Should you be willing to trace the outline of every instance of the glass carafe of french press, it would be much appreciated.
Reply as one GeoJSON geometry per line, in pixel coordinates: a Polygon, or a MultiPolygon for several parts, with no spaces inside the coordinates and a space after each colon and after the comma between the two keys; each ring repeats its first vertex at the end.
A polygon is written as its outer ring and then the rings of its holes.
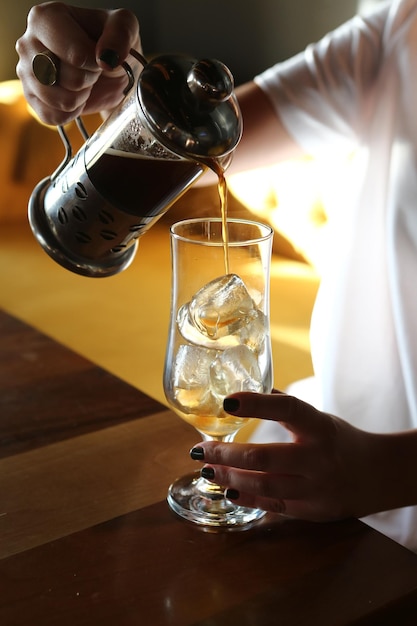
{"type": "Polygon", "coordinates": [[[33,232],[41,245],[52,258],[66,268],[82,275],[95,277],[110,276],[126,268],[135,256],[138,239],[192,184],[208,168],[226,168],[242,132],[241,116],[233,88],[233,80],[229,70],[220,62],[213,60],[197,60],[181,55],[162,55],[148,62],[133,49],[130,53],[143,67],[136,80],[129,64],[123,63],[129,82],[124,100],[92,136],[88,137],[81,120],[76,120],[86,142],[74,157],[64,129],[58,128],[67,150],[65,159],[56,172],[36,185],[29,202],[29,221],[33,232]]]}

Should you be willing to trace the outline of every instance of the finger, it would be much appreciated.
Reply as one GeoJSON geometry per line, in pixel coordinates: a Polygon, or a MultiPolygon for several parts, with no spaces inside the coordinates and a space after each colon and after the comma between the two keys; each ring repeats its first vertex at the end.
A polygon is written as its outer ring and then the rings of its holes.
{"type": "Polygon", "coordinates": [[[35,6],[29,14],[27,32],[15,43],[19,57],[16,72],[22,83],[26,99],[36,111],[42,120],[50,124],[61,124],[81,113],[92,87],[102,72],[95,62],[95,44],[71,17],[65,5],[61,5],[58,11],[56,3],[35,6]],[[33,73],[32,62],[34,55],[49,49],[59,60],[58,81],[52,90],[49,86],[40,85],[33,73]]]}
{"type": "Polygon", "coordinates": [[[110,78],[103,76],[101,78],[93,87],[87,103],[84,109],[85,114],[97,112],[97,109],[111,111],[120,103],[124,96],[124,91],[127,86],[127,78],[125,73],[117,79],[114,77],[110,78]]]}
{"type": "MultiPolygon", "coordinates": [[[[57,82],[54,86],[54,98],[62,98],[62,93],[56,93],[58,87],[62,89],[77,93],[92,88],[102,73],[101,70],[92,71],[78,68],[65,62],[57,57],[58,74],[57,78],[57,82]]],[[[46,50],[42,43],[36,40],[31,47],[25,49],[23,62],[19,61],[16,70],[18,77],[23,80],[26,88],[39,94],[41,98],[43,93],[46,99],[51,98],[51,90],[49,85],[45,86],[40,83],[33,72],[32,61],[35,55],[46,50]]]]}
{"type": "Polygon", "coordinates": [[[328,522],[343,519],[344,516],[325,508],[323,508],[317,500],[307,498],[298,500],[274,498],[267,498],[257,495],[250,494],[231,488],[227,488],[224,493],[225,497],[240,506],[259,509],[283,515],[287,517],[314,522],[328,522]]]}
{"type": "Polygon", "coordinates": [[[225,498],[240,506],[257,509],[269,512],[278,513],[283,515],[287,514],[287,503],[284,499],[268,498],[264,498],[257,495],[247,494],[243,492],[240,492],[232,488],[227,488],[224,493],[225,498]]]}
{"type": "MultiPolygon", "coordinates": [[[[51,3],[44,5],[37,5],[30,10],[28,17],[28,24],[26,34],[17,42],[17,48],[25,43],[36,52],[47,49],[54,53],[60,60],[62,65],[67,65],[95,73],[104,68],[108,70],[110,65],[113,70],[115,64],[103,63],[100,59],[104,51],[114,51],[120,64],[127,56],[132,47],[140,48],[139,28],[137,19],[133,13],[124,9],[118,9],[110,11],[102,9],[86,9],[68,6],[56,3],[51,3]]],[[[119,72],[124,71],[119,67],[119,72]]]]}
{"type": "MultiPolygon", "coordinates": [[[[114,51],[118,58],[119,64],[126,59],[129,53],[132,48],[140,52],[141,48],[138,20],[132,12],[124,9],[117,9],[110,12],[104,26],[103,31],[97,43],[96,52],[99,66],[106,67],[106,63],[103,63],[101,59],[107,51],[114,51]]],[[[115,62],[109,64],[113,67],[115,62]]]]}
{"type": "Polygon", "coordinates": [[[276,513],[283,515],[288,515],[288,505],[286,500],[274,498],[265,498],[260,496],[237,491],[237,489],[229,488],[224,491],[225,498],[240,506],[257,509],[260,509],[264,511],[276,513]]]}
{"type": "MultiPolygon", "coordinates": [[[[78,106],[74,103],[67,109],[64,101],[68,102],[69,98],[61,97],[59,101],[59,108],[56,108],[52,105],[50,100],[44,102],[39,98],[37,94],[29,93],[25,89],[25,97],[39,118],[43,122],[48,125],[55,126],[67,124],[76,117],[85,113],[85,103],[81,102],[78,106]]],[[[67,92],[65,92],[65,96],[68,96],[67,92]]],[[[80,101],[79,97],[75,100],[80,101]]],[[[79,92],[77,95],[80,96],[79,92]]]]}
{"type": "Polygon", "coordinates": [[[249,392],[240,392],[227,397],[224,401],[224,407],[227,413],[241,417],[251,417],[276,421],[282,423],[286,428],[295,433],[299,432],[315,434],[318,428],[323,424],[323,414],[310,405],[293,396],[278,392],[271,394],[261,394],[249,392]]]}
{"type": "MultiPolygon", "coordinates": [[[[113,69],[128,57],[131,47],[141,52],[141,46],[138,21],[134,13],[124,8],[108,10],[68,7],[68,11],[73,21],[81,27],[81,33],[86,33],[90,40],[95,42],[95,58],[97,65],[105,69],[113,69]],[[110,62],[108,57],[108,52],[115,53],[110,62]],[[106,61],[101,61],[104,54],[106,61]]],[[[86,42],[79,40],[78,46],[86,42]]]]}
{"type": "Polygon", "coordinates": [[[225,490],[225,497],[237,505],[252,508],[260,509],[268,512],[277,513],[286,517],[317,522],[329,521],[332,519],[337,519],[337,517],[332,518],[331,516],[323,514],[320,508],[316,507],[308,500],[288,500],[273,498],[265,498],[258,495],[249,494],[229,488],[225,490]]]}
{"type": "Polygon", "coordinates": [[[93,22],[97,31],[97,37],[92,37],[90,32],[86,29],[85,20],[81,19],[84,13],[80,8],[76,10],[60,3],[50,3],[33,6],[28,15],[28,23],[25,39],[41,42],[42,46],[55,54],[61,62],[79,68],[92,71],[98,71],[95,49],[97,39],[102,30],[105,18],[106,11],[95,11],[93,22]]]}
{"type": "Polygon", "coordinates": [[[254,497],[297,500],[308,498],[311,488],[310,481],[302,476],[272,474],[268,473],[249,471],[222,466],[211,466],[206,465],[202,470],[202,476],[208,480],[214,483],[235,489],[240,493],[245,493],[254,497]]]}
{"type": "Polygon", "coordinates": [[[196,457],[191,450],[191,456],[206,463],[255,471],[277,474],[307,475],[308,470],[312,465],[312,455],[311,448],[300,443],[295,444],[291,443],[254,444],[236,443],[204,442],[195,447],[202,451],[200,458],[196,457]]]}

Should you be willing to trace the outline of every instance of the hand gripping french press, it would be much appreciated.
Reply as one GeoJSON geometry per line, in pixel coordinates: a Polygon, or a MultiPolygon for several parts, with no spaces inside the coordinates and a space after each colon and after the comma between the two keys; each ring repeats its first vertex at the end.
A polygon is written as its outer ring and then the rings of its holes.
{"type": "Polygon", "coordinates": [[[138,238],[152,226],[207,168],[226,168],[242,132],[241,116],[233,88],[233,79],[228,69],[216,60],[199,61],[180,55],[162,55],[148,62],[134,49],[130,53],[144,66],[136,81],[129,65],[124,63],[129,81],[124,100],[90,138],[86,132],[81,119],[76,122],[86,142],[74,157],[64,127],[58,129],[66,149],[65,159],[54,173],[36,186],[29,201],[29,223],[36,238],[47,253],[57,262],[71,271],[90,277],[101,277],[113,275],[123,270],[131,263],[137,248],[138,238]]]}

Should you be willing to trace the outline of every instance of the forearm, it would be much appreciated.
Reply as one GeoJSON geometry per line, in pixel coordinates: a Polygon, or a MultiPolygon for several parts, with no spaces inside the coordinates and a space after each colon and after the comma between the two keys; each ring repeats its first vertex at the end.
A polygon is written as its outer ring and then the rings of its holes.
{"type": "Polygon", "coordinates": [[[240,86],[236,91],[243,118],[244,129],[242,139],[236,150],[230,171],[240,171],[270,165],[280,161],[301,156],[303,152],[301,148],[287,131],[275,111],[269,98],[253,81],[240,86]]]}
{"type": "MultiPolygon", "coordinates": [[[[235,150],[231,164],[226,172],[228,176],[255,168],[264,167],[286,160],[302,156],[304,152],[301,148],[288,133],[276,113],[267,95],[253,82],[248,82],[236,89],[236,93],[242,113],[243,123],[243,134],[240,142],[235,150]]],[[[206,185],[216,182],[217,178],[209,172],[200,179],[199,185],[206,185]]]]}

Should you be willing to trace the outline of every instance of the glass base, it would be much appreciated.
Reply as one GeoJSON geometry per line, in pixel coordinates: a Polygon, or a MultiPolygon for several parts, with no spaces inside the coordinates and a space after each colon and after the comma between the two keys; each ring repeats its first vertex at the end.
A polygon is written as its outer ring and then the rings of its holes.
{"type": "Polygon", "coordinates": [[[223,488],[208,481],[201,477],[199,471],[179,478],[169,487],[167,499],[170,508],[180,516],[194,523],[214,529],[221,528],[228,530],[246,530],[267,513],[262,510],[239,506],[224,497],[223,488]]]}

